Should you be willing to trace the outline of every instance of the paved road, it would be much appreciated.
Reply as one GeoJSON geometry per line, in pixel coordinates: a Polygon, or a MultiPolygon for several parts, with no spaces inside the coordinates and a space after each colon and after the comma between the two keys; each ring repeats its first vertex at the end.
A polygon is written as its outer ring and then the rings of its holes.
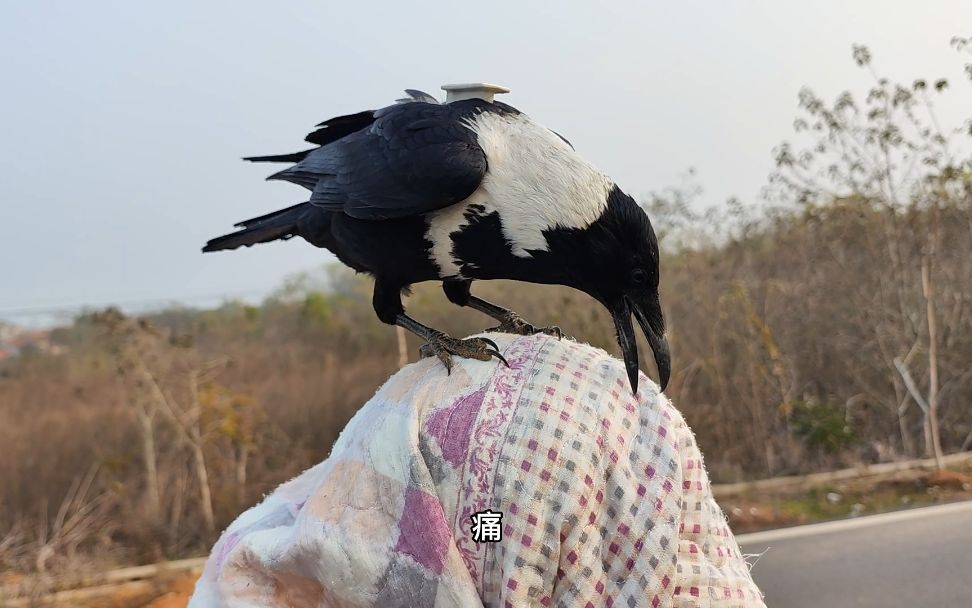
{"type": "Polygon", "coordinates": [[[972,608],[972,506],[971,502],[928,507],[887,514],[738,536],[744,554],[762,553],[752,570],[755,581],[763,591],[768,608],[871,607],[955,607],[972,608]]]}

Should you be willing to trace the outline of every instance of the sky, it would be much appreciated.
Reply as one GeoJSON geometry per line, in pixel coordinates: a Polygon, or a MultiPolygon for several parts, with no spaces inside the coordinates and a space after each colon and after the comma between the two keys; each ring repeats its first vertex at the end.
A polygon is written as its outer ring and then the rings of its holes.
{"type": "Polygon", "coordinates": [[[619,1],[359,2],[222,0],[147,2],[13,0],[5,4],[0,26],[0,92],[0,319],[26,323],[44,311],[96,305],[175,301],[194,303],[237,297],[260,298],[294,273],[318,267],[333,257],[299,240],[216,254],[199,253],[206,239],[232,230],[232,223],[305,200],[297,185],[264,181],[269,166],[243,163],[240,156],[295,151],[315,123],[336,115],[387,105],[409,87],[443,96],[441,84],[476,81],[499,83],[513,90],[502,99],[566,136],[582,154],[637,198],[679,183],[691,166],[704,190],[699,205],[717,205],[732,196],[755,201],[772,167],[772,147],[791,136],[798,90],[807,84],[828,98],[867,81],[849,57],[852,43],[869,44],[879,69],[894,78],[951,76],[958,87],[963,59],[948,45],[951,36],[972,34],[972,1],[854,0],[698,2],[619,1]]]}

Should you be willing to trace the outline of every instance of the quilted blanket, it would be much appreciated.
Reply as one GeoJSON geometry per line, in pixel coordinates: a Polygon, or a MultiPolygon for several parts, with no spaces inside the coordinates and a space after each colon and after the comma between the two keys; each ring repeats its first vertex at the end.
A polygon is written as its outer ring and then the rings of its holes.
{"type": "Polygon", "coordinates": [[[409,365],[392,377],[347,425],[326,460],[283,485],[229,526],[214,547],[190,604],[191,608],[288,606],[345,607],[555,606],[559,607],[764,606],[760,592],[713,496],[694,437],[678,411],[647,377],[640,378],[640,393],[632,397],[622,363],[598,348],[542,335],[526,337],[493,335],[509,364],[457,359],[450,375],[435,358],[409,365]]]}

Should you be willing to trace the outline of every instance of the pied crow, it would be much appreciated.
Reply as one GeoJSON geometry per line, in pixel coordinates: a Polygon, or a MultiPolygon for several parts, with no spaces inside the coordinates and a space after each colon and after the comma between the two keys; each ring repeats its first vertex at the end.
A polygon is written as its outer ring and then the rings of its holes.
{"type": "Polygon", "coordinates": [[[407,98],[387,107],[334,118],[321,123],[305,139],[317,147],[290,154],[245,158],[250,161],[293,163],[267,179],[292,181],[310,191],[309,200],[238,224],[239,231],[210,240],[202,251],[224,250],[299,236],[311,244],[329,250],[348,267],[375,277],[373,305],[380,321],[409,330],[427,341],[422,352],[438,356],[449,370],[452,355],[486,360],[501,356],[492,340],[482,338],[456,339],[408,317],[400,295],[414,283],[439,279],[450,302],[478,310],[501,322],[493,330],[524,334],[542,331],[559,335],[559,328],[536,328],[509,310],[470,294],[473,280],[504,279],[569,286],[587,293],[606,307],[612,316],[633,392],[638,388],[638,353],[631,317],[636,318],[652,349],[663,390],[670,376],[670,358],[659,297],[659,249],[652,225],[643,209],[608,177],[576,153],[568,141],[505,103],[472,98],[444,104],[424,92],[409,90],[407,98]]]}

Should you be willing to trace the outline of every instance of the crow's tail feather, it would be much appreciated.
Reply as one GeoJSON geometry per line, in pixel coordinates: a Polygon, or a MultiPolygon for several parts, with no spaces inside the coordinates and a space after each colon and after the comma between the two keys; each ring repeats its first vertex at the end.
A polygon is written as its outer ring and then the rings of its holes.
{"type": "Polygon", "coordinates": [[[257,156],[249,157],[244,157],[243,160],[253,162],[289,162],[296,163],[302,160],[311,152],[317,148],[292,153],[276,155],[257,156]]]}
{"type": "Polygon", "coordinates": [[[299,223],[302,216],[311,208],[310,204],[305,202],[268,214],[241,222],[235,225],[241,230],[209,240],[202,250],[204,252],[235,249],[241,246],[246,246],[278,240],[285,240],[299,235],[299,223]]]}

